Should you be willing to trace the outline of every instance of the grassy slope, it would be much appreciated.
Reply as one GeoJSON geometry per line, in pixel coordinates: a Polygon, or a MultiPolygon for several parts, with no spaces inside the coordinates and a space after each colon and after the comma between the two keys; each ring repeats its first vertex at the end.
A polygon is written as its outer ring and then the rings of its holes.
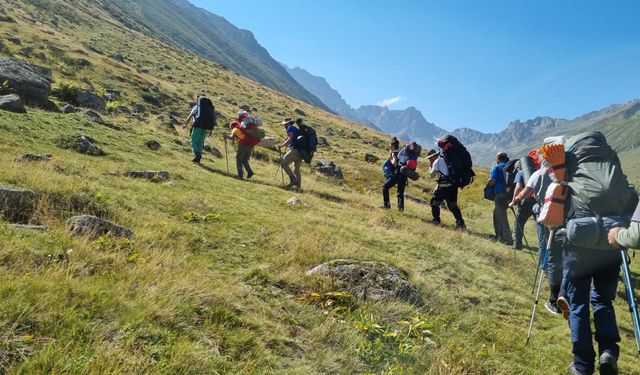
{"type": "MultiPolygon", "coordinates": [[[[255,105],[270,124],[297,107],[303,108],[322,136],[330,127],[336,135],[328,137],[332,147],[319,152],[342,166],[347,180],[341,185],[304,169],[303,207],[292,208],[285,203],[292,194],[278,188],[273,163],[255,161],[256,180],[243,183],[224,175],[224,159],[207,159],[204,168],[191,165],[189,150],[174,143],[181,138],[161,129],[152,115],[149,121],[107,116],[107,120],[122,127],[122,131],[86,122],[80,115],[51,114],[35,110],[24,116],[0,112],[0,183],[30,188],[43,195],[37,220],[51,227],[47,233],[20,232],[0,224],[0,367],[12,373],[378,373],[388,368],[394,354],[407,373],[458,374],[517,374],[561,373],[570,359],[568,331],[564,322],[541,311],[530,348],[523,347],[531,300],[530,292],[534,261],[524,252],[517,255],[477,234],[491,233],[490,207],[481,200],[480,182],[463,194],[461,203],[472,233],[461,234],[428,225],[428,209],[410,202],[404,215],[379,211],[379,166],[363,163],[364,151],[384,156],[380,148],[340,136],[356,129],[368,142],[385,144],[380,135],[314,109],[203,61],[210,73],[194,78],[189,66],[196,58],[136,34],[126,33],[102,20],[98,30],[61,23],[61,30],[51,35],[41,33],[48,26],[34,25],[15,15],[19,24],[0,24],[0,34],[9,31],[48,55],[46,45],[63,47],[69,56],[88,58],[94,65],[77,73],[53,59],[31,61],[53,67],[56,81],[68,80],[97,89],[114,86],[124,90],[126,103],[140,102],[140,85],[156,84],[173,99],[164,111],[189,109],[182,103],[203,86],[215,92],[216,103],[227,117],[237,110],[226,98],[255,105]],[[316,263],[340,257],[386,260],[406,270],[428,303],[421,309],[399,303],[356,303],[353,313],[339,319],[294,298],[310,291],[332,291],[326,280],[305,278],[304,272],[316,263]],[[419,315],[433,326],[435,347],[422,346],[402,356],[394,346],[371,352],[362,350],[370,343],[360,323],[370,314],[380,324],[390,326],[419,315]],[[94,242],[68,237],[63,220],[75,213],[99,213],[136,231],[134,243],[106,239],[94,242]],[[96,138],[110,155],[102,158],[87,157],[55,147],[56,137],[80,131],[96,138]],[[154,184],[110,175],[114,172],[141,169],[168,169],[174,177],[170,184],[154,184]],[[27,166],[13,161],[24,152],[53,152],[55,161],[27,166]],[[187,223],[183,217],[188,212],[221,214],[219,222],[187,223]],[[119,64],[86,48],[87,41],[107,54],[121,52],[128,56],[127,64],[119,64]],[[143,146],[149,138],[162,142],[161,150],[154,153],[143,146]],[[136,65],[151,69],[149,73],[136,72],[136,65]],[[156,68],[169,63],[171,72],[156,68]]],[[[632,333],[623,298],[617,304],[623,336],[623,373],[637,372],[640,362],[633,352],[632,333]]],[[[416,196],[431,183],[424,181],[411,185],[416,196]]],[[[209,141],[222,150],[219,131],[209,141]]],[[[281,128],[269,125],[269,132],[280,137],[281,128]]]]}

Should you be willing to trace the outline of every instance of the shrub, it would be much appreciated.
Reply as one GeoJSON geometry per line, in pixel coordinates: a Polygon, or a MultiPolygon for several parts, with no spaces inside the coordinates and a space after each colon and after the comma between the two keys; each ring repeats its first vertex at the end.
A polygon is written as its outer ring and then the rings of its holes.
{"type": "Polygon", "coordinates": [[[67,102],[74,102],[76,98],[79,88],[75,84],[68,82],[61,82],[54,85],[52,89],[52,95],[58,98],[67,102]]]}

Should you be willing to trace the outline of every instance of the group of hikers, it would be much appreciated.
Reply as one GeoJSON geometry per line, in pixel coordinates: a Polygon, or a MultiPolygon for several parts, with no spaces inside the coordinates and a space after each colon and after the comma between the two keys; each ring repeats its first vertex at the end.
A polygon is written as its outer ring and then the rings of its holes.
{"type": "MultiPolygon", "coordinates": [[[[598,343],[598,367],[600,374],[617,374],[620,336],[613,304],[616,295],[619,273],[622,265],[628,301],[632,312],[637,343],[640,351],[640,321],[632,289],[626,249],[640,249],[640,209],[638,194],[622,172],[621,161],[600,132],[590,132],[570,138],[556,137],[545,139],[543,146],[532,150],[522,158],[511,161],[505,152],[498,153],[484,190],[484,197],[494,202],[493,221],[495,240],[518,250],[523,248],[524,228],[529,218],[533,218],[537,227],[537,244],[541,274],[529,329],[530,337],[543,275],[547,276],[551,294],[544,305],[550,313],[567,318],[571,334],[573,359],[568,368],[569,373],[574,375],[593,374],[596,368],[596,353],[592,339],[598,343]],[[513,236],[509,221],[508,210],[515,214],[513,236]],[[590,305],[593,310],[595,336],[591,332],[590,305]]],[[[459,190],[472,183],[475,177],[470,153],[456,137],[449,135],[437,140],[439,150],[431,149],[426,154],[430,177],[437,181],[430,203],[434,224],[441,225],[441,206],[445,203],[456,220],[455,229],[463,231],[467,228],[457,201],[459,190]]],[[[409,179],[418,180],[417,167],[422,148],[417,142],[410,142],[401,148],[399,139],[395,137],[390,142],[389,154],[382,167],[385,182],[382,188],[383,202],[380,208],[391,209],[389,189],[397,187],[397,209],[403,211],[405,207],[405,190],[409,179]]],[[[288,151],[280,157],[280,165],[289,178],[288,188],[301,189],[301,162],[310,162],[317,143],[314,131],[300,119],[287,118],[281,123],[286,133],[286,139],[276,147],[288,151]]],[[[253,149],[264,137],[260,120],[241,110],[229,125],[230,132],[224,137],[237,143],[236,163],[238,179],[251,178],[254,174],[249,161],[253,149]]],[[[192,122],[191,143],[195,155],[194,162],[199,163],[204,149],[204,139],[216,123],[215,107],[202,92],[186,122],[192,122]]]]}

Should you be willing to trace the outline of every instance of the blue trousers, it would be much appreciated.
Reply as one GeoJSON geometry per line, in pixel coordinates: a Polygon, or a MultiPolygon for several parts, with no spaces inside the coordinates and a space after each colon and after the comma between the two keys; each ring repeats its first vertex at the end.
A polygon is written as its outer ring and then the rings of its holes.
{"type": "Polygon", "coordinates": [[[397,195],[398,209],[403,210],[404,208],[404,194],[405,188],[407,184],[407,178],[400,173],[396,172],[389,178],[383,186],[383,201],[385,206],[390,206],[389,189],[397,185],[397,195]]]}
{"type": "Polygon", "coordinates": [[[590,318],[590,304],[593,308],[593,316],[595,328],[595,339],[598,344],[598,354],[608,351],[617,358],[619,354],[619,348],[618,343],[620,339],[613,303],[616,293],[621,261],[604,261],[598,267],[581,268],[580,264],[575,261],[589,256],[592,250],[582,249],[567,249],[565,256],[566,292],[570,307],[569,324],[573,346],[572,350],[576,369],[585,374],[593,374],[595,367],[595,352],[592,340],[592,332],[590,318]]]}

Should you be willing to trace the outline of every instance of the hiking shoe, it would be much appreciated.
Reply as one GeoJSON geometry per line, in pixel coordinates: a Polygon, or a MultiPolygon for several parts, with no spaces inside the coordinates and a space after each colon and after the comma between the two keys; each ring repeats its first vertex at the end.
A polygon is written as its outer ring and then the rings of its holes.
{"type": "Polygon", "coordinates": [[[466,225],[463,223],[457,223],[454,229],[456,231],[466,232],[467,230],[466,225]]]}
{"type": "Polygon", "coordinates": [[[547,310],[551,313],[555,315],[561,315],[562,312],[561,311],[557,306],[556,304],[552,304],[551,302],[547,301],[544,305],[547,310]]]}
{"type": "Polygon", "coordinates": [[[389,209],[391,208],[390,205],[386,204],[384,204],[378,207],[381,209],[389,209]]]}
{"type": "Polygon", "coordinates": [[[441,220],[439,219],[433,219],[432,222],[433,225],[440,226],[441,224],[441,220]]]}
{"type": "Polygon", "coordinates": [[[602,375],[618,375],[617,358],[607,351],[602,353],[599,359],[599,373],[602,375]]]}
{"type": "Polygon", "coordinates": [[[255,174],[252,172],[250,172],[248,173],[246,178],[249,179],[255,174]]]}
{"type": "Polygon", "coordinates": [[[576,369],[575,364],[574,362],[571,362],[568,367],[568,373],[572,375],[587,375],[581,372],[576,369]]]}
{"type": "Polygon", "coordinates": [[[570,307],[568,302],[567,299],[563,296],[559,296],[556,302],[556,305],[560,310],[564,319],[568,321],[570,311],[570,307]]]}

